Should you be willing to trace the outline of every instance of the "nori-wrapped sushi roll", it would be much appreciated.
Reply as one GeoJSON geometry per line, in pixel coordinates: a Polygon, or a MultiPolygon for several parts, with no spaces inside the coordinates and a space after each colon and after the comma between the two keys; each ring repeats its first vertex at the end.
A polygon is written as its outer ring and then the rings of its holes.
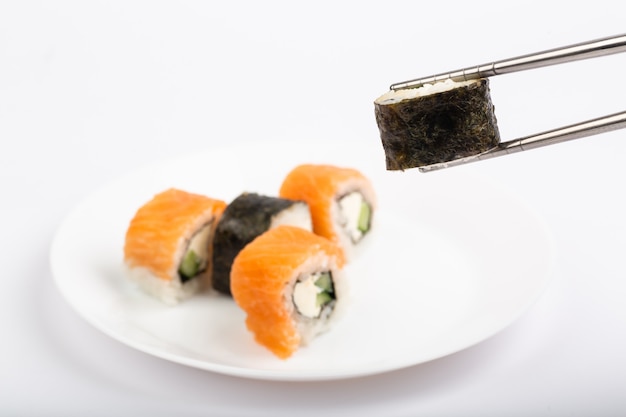
{"type": "Polygon", "coordinates": [[[375,100],[375,115],[386,158],[386,166],[388,170],[401,170],[450,161],[479,154],[497,146],[501,142],[493,105],[490,96],[488,79],[484,78],[476,80],[457,82],[450,80],[433,84],[427,84],[417,88],[394,90],[388,92],[375,100]]]}
{"type": "Polygon", "coordinates": [[[216,228],[213,243],[213,264],[212,287],[219,292],[231,296],[230,281],[230,274],[233,261],[240,251],[250,242],[268,230],[283,224],[300,227],[312,232],[312,221],[309,206],[305,202],[276,197],[266,196],[255,193],[243,193],[236,198],[226,207],[216,228]]]}

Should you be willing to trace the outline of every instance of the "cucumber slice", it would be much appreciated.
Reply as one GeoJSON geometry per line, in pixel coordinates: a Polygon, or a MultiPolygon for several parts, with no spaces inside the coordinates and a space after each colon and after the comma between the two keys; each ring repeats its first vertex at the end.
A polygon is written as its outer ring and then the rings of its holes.
{"type": "Polygon", "coordinates": [[[357,226],[358,230],[363,233],[367,232],[370,228],[371,212],[371,207],[367,202],[363,201],[361,204],[357,226]]]}
{"type": "Polygon", "coordinates": [[[333,292],[333,285],[330,273],[329,272],[325,272],[320,275],[320,276],[315,282],[315,286],[316,286],[326,292],[331,293],[333,292]]]}
{"type": "Polygon", "coordinates": [[[327,292],[324,291],[319,293],[316,296],[316,306],[321,307],[330,302],[333,300],[333,297],[327,292]]]}
{"type": "Polygon", "coordinates": [[[181,277],[189,279],[193,277],[198,274],[199,269],[201,261],[198,255],[193,250],[189,250],[185,255],[180,265],[179,269],[179,273],[181,277]]]}

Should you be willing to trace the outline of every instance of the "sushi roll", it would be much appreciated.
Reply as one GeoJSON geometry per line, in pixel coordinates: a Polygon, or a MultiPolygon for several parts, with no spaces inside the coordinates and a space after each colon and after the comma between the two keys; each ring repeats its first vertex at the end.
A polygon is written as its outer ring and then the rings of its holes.
{"type": "Polygon", "coordinates": [[[212,240],[216,224],[226,206],[226,202],[172,188],[158,194],[138,209],[126,232],[124,250],[124,260],[130,279],[137,283],[141,289],[168,304],[173,305],[191,296],[210,280],[212,240]]]}
{"type": "Polygon", "coordinates": [[[302,228],[283,225],[266,232],[247,245],[237,256],[233,262],[231,276],[231,287],[234,300],[246,313],[245,325],[254,335],[255,340],[281,359],[287,359],[302,346],[306,345],[323,332],[327,331],[339,316],[345,302],[347,288],[342,271],[345,261],[341,248],[328,240],[302,228]]]}
{"type": "Polygon", "coordinates": [[[345,252],[348,259],[354,257],[354,249],[371,230],[373,216],[376,205],[376,196],[371,182],[359,170],[331,165],[303,164],[296,167],[287,174],[282,183],[279,192],[280,197],[306,201],[310,208],[313,221],[313,231],[317,234],[329,239],[339,245],[345,252]]]}
{"type": "Polygon", "coordinates": [[[448,80],[415,88],[390,91],[375,100],[375,115],[386,159],[387,170],[401,170],[445,162],[479,154],[495,147],[501,142],[495,114],[490,95],[488,78],[475,80],[459,82],[448,80]]]}
{"type": "Polygon", "coordinates": [[[213,244],[213,268],[212,285],[214,289],[223,294],[230,295],[230,275],[232,263],[236,254],[255,238],[270,229],[282,224],[286,224],[301,227],[308,230],[312,230],[312,223],[310,211],[308,205],[304,202],[246,192],[240,195],[228,204],[216,228],[213,244]]]}

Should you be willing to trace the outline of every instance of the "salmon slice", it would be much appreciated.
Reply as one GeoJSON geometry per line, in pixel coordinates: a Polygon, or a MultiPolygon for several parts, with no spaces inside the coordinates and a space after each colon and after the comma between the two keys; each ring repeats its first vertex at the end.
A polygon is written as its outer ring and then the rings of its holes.
{"type": "MultiPolygon", "coordinates": [[[[326,270],[331,271],[336,281],[340,278],[340,271],[345,262],[341,249],[330,241],[302,228],[287,225],[283,225],[269,230],[255,239],[240,251],[233,263],[231,271],[231,289],[234,300],[247,314],[245,325],[254,334],[255,340],[280,358],[285,359],[291,356],[298,348],[323,331],[327,330],[326,324],[318,326],[315,321],[330,321],[331,313],[316,318],[302,317],[294,305],[293,294],[294,286],[298,279],[309,274],[326,270]],[[312,334],[306,329],[314,329],[312,334]]],[[[337,285],[337,304],[341,301],[341,286],[337,285]]]]}
{"type": "Polygon", "coordinates": [[[185,250],[185,246],[193,234],[209,222],[215,223],[226,207],[226,202],[205,196],[171,188],[154,196],[154,198],[138,209],[127,230],[124,248],[124,260],[130,268],[139,267],[147,269],[155,276],[163,280],[171,280],[176,277],[181,257],[185,250]]]}
{"type": "Polygon", "coordinates": [[[329,239],[338,244],[351,256],[351,247],[355,245],[369,229],[371,222],[371,218],[367,219],[366,230],[358,230],[359,201],[354,210],[348,210],[344,212],[344,207],[341,203],[342,198],[353,193],[358,194],[361,201],[368,205],[370,218],[376,205],[376,197],[371,183],[368,178],[356,169],[330,165],[302,164],[290,171],[283,181],[279,191],[280,197],[296,200],[302,200],[308,203],[312,217],[314,233],[329,239]]]}

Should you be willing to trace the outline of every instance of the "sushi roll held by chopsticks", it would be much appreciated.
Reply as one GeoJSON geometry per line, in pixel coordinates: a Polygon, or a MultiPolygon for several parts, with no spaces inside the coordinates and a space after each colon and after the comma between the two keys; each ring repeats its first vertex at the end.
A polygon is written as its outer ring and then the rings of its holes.
{"type": "Polygon", "coordinates": [[[375,100],[375,115],[386,159],[387,170],[401,170],[447,162],[479,154],[499,146],[500,136],[489,89],[489,82],[487,78],[473,80],[457,82],[450,79],[413,88],[391,90],[375,100]]]}
{"type": "Polygon", "coordinates": [[[452,71],[392,84],[389,91],[374,101],[376,119],[385,153],[387,170],[398,170],[417,167],[422,173],[505,155],[602,133],[626,127],[626,112],[620,112],[527,136],[501,143],[489,89],[489,77],[598,57],[617,53],[626,52],[626,34],[612,36],[472,66],[452,71]]]}
{"type": "Polygon", "coordinates": [[[211,260],[212,242],[215,226],[226,206],[224,201],[172,188],[158,194],[138,209],[131,221],[126,233],[124,249],[124,259],[130,279],[138,284],[141,289],[168,304],[173,305],[191,296],[210,281],[212,269],[211,260]]]}

